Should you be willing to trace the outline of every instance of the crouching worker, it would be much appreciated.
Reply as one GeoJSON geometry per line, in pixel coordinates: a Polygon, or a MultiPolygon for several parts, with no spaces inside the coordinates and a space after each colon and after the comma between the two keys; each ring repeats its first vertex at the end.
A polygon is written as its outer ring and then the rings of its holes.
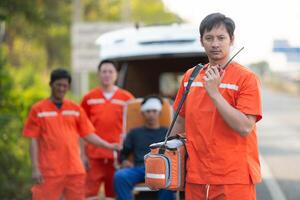
{"type": "Polygon", "coordinates": [[[58,69],[51,72],[51,81],[50,79],[51,94],[49,98],[40,101],[33,105],[30,112],[23,131],[23,136],[31,138],[30,149],[30,153],[32,164],[32,176],[36,183],[32,188],[32,200],[59,200],[63,195],[65,200],[84,200],[85,196],[85,171],[80,156],[79,137],[83,138],[84,140],[97,146],[112,149],[118,149],[118,144],[110,144],[94,134],[94,128],[88,119],[83,109],[72,101],[64,99],[64,97],[69,88],[71,81],[71,76],[65,69],[58,69]]]}
{"type": "MultiPolygon", "coordinates": [[[[129,200],[133,199],[132,193],[133,187],[138,183],[145,182],[145,175],[144,156],[151,151],[150,150],[149,145],[153,143],[160,142],[164,140],[167,128],[161,127],[159,120],[163,102],[161,98],[157,96],[147,96],[143,101],[141,107],[141,111],[143,116],[145,120],[145,125],[141,127],[133,129],[126,136],[120,158],[122,163],[123,168],[117,171],[114,176],[114,186],[117,200],[129,200]],[[133,155],[134,163],[133,165],[128,159],[129,155],[133,155]]],[[[166,190],[160,190],[158,193],[158,200],[174,200],[174,192],[166,190]]]]}

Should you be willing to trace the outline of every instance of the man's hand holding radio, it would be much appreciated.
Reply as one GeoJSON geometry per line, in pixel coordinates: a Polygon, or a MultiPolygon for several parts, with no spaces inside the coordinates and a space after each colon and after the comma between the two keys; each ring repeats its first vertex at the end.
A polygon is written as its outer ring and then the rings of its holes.
{"type": "Polygon", "coordinates": [[[219,86],[224,75],[224,72],[220,65],[214,65],[216,66],[211,66],[206,70],[205,75],[203,78],[204,82],[204,86],[208,94],[211,98],[213,98],[217,95],[220,94],[219,91],[219,86]]]}

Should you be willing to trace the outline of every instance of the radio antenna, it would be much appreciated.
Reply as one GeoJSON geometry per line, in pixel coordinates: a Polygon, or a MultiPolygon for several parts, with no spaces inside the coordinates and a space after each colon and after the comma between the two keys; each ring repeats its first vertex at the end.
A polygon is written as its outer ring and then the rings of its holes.
{"type": "Polygon", "coordinates": [[[230,62],[234,59],[236,55],[240,53],[244,48],[243,46],[242,48],[231,57],[224,66],[224,67],[221,68],[225,69],[230,62]]]}

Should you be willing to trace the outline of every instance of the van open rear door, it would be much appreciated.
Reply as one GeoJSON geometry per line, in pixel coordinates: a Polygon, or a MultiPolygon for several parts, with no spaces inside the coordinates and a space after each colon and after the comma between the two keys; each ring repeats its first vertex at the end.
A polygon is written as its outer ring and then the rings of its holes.
{"type": "Polygon", "coordinates": [[[100,47],[100,60],[113,60],[121,67],[118,81],[118,85],[132,92],[135,96],[139,97],[154,93],[173,98],[176,94],[179,84],[179,80],[182,74],[188,69],[199,63],[207,63],[207,57],[204,52],[204,49],[200,46],[199,34],[196,27],[188,25],[170,25],[166,26],[154,26],[148,27],[125,29],[104,34],[98,38],[97,43],[100,47]]]}

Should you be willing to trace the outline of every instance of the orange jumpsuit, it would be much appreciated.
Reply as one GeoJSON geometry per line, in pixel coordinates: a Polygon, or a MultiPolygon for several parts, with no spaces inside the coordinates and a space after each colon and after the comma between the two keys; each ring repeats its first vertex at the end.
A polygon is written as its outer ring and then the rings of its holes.
{"type": "MultiPolygon", "coordinates": [[[[231,187],[245,186],[246,188],[240,191],[246,191],[243,199],[252,199],[245,196],[255,196],[255,184],[261,181],[260,165],[258,155],[256,127],[253,130],[247,137],[243,137],[228,126],[216,108],[210,97],[208,96],[204,87],[203,78],[205,74],[205,68],[200,71],[194,82],[180,113],[181,117],[185,118],[185,126],[187,141],[188,161],[187,159],[186,196],[187,200],[197,199],[195,194],[202,195],[208,191],[209,199],[213,199],[214,193],[222,191],[227,198],[219,198],[222,199],[238,199],[235,193],[229,192],[231,187]],[[252,189],[248,189],[250,184],[252,189]]],[[[258,79],[255,74],[248,69],[232,61],[225,70],[223,79],[219,87],[219,91],[229,104],[244,114],[255,115],[258,122],[262,117],[260,88],[258,79]]],[[[174,108],[177,108],[192,70],[192,68],[185,73],[175,101],[174,108]]]]}
{"type": "MultiPolygon", "coordinates": [[[[126,91],[122,89],[118,88],[110,99],[106,99],[101,88],[95,88],[87,94],[84,97],[81,103],[81,105],[86,112],[90,120],[96,129],[96,134],[102,138],[110,143],[120,143],[123,124],[123,108],[127,100],[133,99],[133,95],[126,91]]],[[[115,170],[113,164],[113,153],[111,150],[100,148],[95,148],[94,146],[87,144],[86,148],[86,152],[89,159],[90,168],[87,172],[86,189],[86,197],[90,197],[97,196],[100,186],[103,182],[105,186],[105,193],[106,197],[114,197],[113,182],[113,177],[115,170]]]]}
{"type": "Polygon", "coordinates": [[[45,99],[36,103],[32,107],[25,125],[24,127],[23,134],[25,137],[36,138],[38,142],[38,158],[39,168],[44,179],[43,184],[35,184],[32,188],[33,200],[56,200],[60,198],[60,196],[64,195],[66,200],[84,200],[84,194],[85,172],[80,156],[79,138],[94,132],[94,128],[88,119],[82,108],[71,101],[67,100],[64,100],[61,108],[59,110],[49,99],[45,99]]]}

